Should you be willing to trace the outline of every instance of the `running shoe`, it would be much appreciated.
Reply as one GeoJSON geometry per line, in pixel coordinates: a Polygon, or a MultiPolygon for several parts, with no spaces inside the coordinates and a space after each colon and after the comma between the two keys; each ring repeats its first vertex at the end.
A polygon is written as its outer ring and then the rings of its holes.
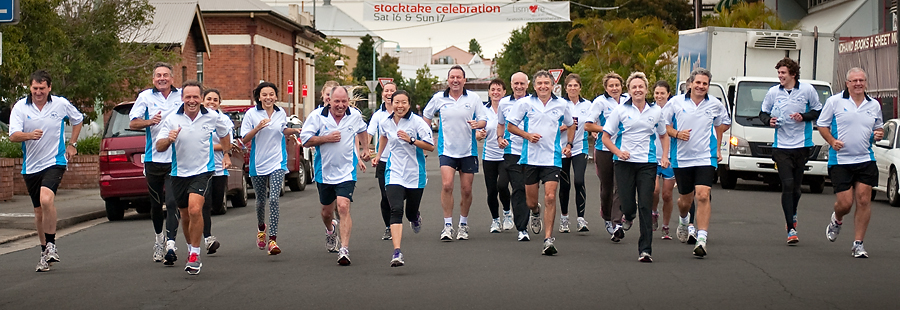
{"type": "Polygon", "coordinates": [[[615,232],[616,228],[615,224],[611,221],[605,221],[605,225],[608,233],[612,236],[615,232]]]}
{"type": "Polygon", "coordinates": [[[166,253],[164,257],[164,265],[169,266],[173,266],[175,262],[176,260],[177,262],[177,256],[175,251],[177,251],[174,240],[168,240],[166,243],[166,253]]]}
{"type": "Polygon", "coordinates": [[[687,242],[689,244],[696,244],[697,240],[697,231],[695,227],[696,226],[690,225],[688,226],[689,236],[687,242]]]}
{"type": "Polygon", "coordinates": [[[646,252],[641,252],[639,258],[639,262],[652,263],[652,259],[650,254],[646,252]]]}
{"type": "Polygon", "coordinates": [[[457,239],[460,240],[468,240],[468,225],[463,223],[460,223],[458,227],[457,239]]]}
{"type": "Polygon", "coordinates": [[[515,225],[513,221],[513,217],[510,211],[504,211],[503,220],[503,224],[502,226],[504,230],[509,230],[514,229],[515,225]]]}
{"type": "Polygon", "coordinates": [[[266,233],[263,231],[258,231],[257,238],[257,245],[260,250],[265,250],[266,246],[266,233]]]}
{"type": "Polygon", "coordinates": [[[689,234],[688,225],[680,222],[677,228],[676,229],[676,236],[679,241],[683,243],[687,242],[689,238],[689,234]]]}
{"type": "Polygon", "coordinates": [[[501,231],[501,223],[498,217],[497,219],[493,219],[490,228],[490,232],[493,233],[500,233],[501,231]]]}
{"type": "Polygon", "coordinates": [[[555,238],[551,237],[551,238],[544,239],[542,254],[545,255],[551,256],[558,253],[558,252],[554,244],[555,238]]]}
{"type": "Polygon", "coordinates": [[[541,206],[539,203],[537,209],[539,210],[538,213],[531,212],[530,225],[532,233],[537,234],[538,234],[542,231],[543,227],[543,222],[541,216],[540,210],[541,206]]]}
{"type": "Polygon", "coordinates": [[[787,240],[787,244],[790,245],[794,245],[798,243],[799,242],[799,238],[798,237],[797,232],[795,229],[791,229],[788,233],[787,240]]]}
{"type": "Polygon", "coordinates": [[[453,231],[452,224],[448,223],[445,223],[444,228],[443,228],[440,236],[440,240],[443,241],[452,241],[453,231]]]}
{"type": "Polygon", "coordinates": [[[391,230],[390,227],[386,227],[384,233],[382,237],[382,240],[391,240],[392,238],[391,230]]]}
{"type": "Polygon", "coordinates": [[[568,233],[570,232],[569,225],[569,221],[567,217],[561,217],[560,222],[559,232],[562,233],[568,233]]]}
{"type": "Polygon", "coordinates": [[[588,222],[582,217],[578,217],[577,220],[577,231],[580,232],[588,232],[589,230],[588,226],[588,222]]]}
{"type": "Polygon", "coordinates": [[[662,231],[662,235],[661,239],[666,240],[670,240],[673,238],[670,236],[669,227],[667,226],[663,226],[662,231]]]}
{"type": "Polygon", "coordinates": [[[842,223],[838,223],[836,219],[834,212],[831,217],[831,220],[829,224],[826,229],[826,236],[829,241],[834,242],[840,232],[842,223]]]}
{"type": "Polygon", "coordinates": [[[199,274],[202,264],[200,261],[199,257],[199,253],[190,253],[186,266],[184,270],[189,274],[191,275],[195,275],[199,274]]]}
{"type": "Polygon", "coordinates": [[[421,229],[422,220],[421,215],[417,213],[417,220],[413,221],[410,222],[410,226],[414,233],[419,233],[421,229]]]}
{"type": "Polygon", "coordinates": [[[338,232],[336,228],[330,233],[330,234],[326,232],[326,249],[327,251],[332,253],[337,251],[338,237],[338,232]]]}
{"type": "Polygon", "coordinates": [[[657,231],[659,225],[658,224],[658,219],[659,215],[658,212],[652,212],[652,231],[657,231]]]}
{"type": "Polygon", "coordinates": [[[527,231],[525,230],[518,232],[518,236],[517,240],[520,241],[530,241],[530,238],[527,231]]]}
{"type": "Polygon", "coordinates": [[[863,246],[863,242],[861,241],[854,241],[851,251],[854,258],[866,258],[868,257],[868,253],[866,251],[863,246]]]}
{"type": "Polygon", "coordinates": [[[632,228],[633,224],[633,220],[624,220],[622,226],[622,228],[626,231],[630,230],[632,228]]]}
{"type": "Polygon", "coordinates": [[[693,255],[699,257],[697,258],[702,258],[706,256],[707,255],[706,246],[706,240],[707,239],[703,238],[702,239],[698,239],[695,246],[693,250],[693,255]]]}
{"type": "Polygon", "coordinates": [[[162,262],[163,260],[165,245],[165,239],[164,234],[160,233],[161,234],[156,234],[156,238],[153,249],[153,262],[162,262]]]}
{"type": "Polygon", "coordinates": [[[41,253],[41,257],[39,262],[36,267],[36,272],[45,272],[50,271],[50,266],[47,260],[47,256],[45,255],[45,251],[41,253]]]}
{"type": "Polygon", "coordinates": [[[267,246],[267,250],[269,255],[277,255],[281,253],[281,249],[278,246],[275,240],[270,240],[267,246]]]}
{"type": "Polygon", "coordinates": [[[624,229],[622,225],[616,224],[614,233],[611,237],[611,240],[616,243],[621,241],[621,239],[623,239],[625,235],[624,233],[624,229]]]}
{"type": "Polygon", "coordinates": [[[401,249],[395,249],[393,254],[392,257],[391,263],[391,267],[400,267],[404,265],[405,263],[403,259],[403,255],[400,250],[401,249]]]}
{"type": "Polygon", "coordinates": [[[207,254],[215,254],[220,246],[220,244],[217,240],[215,236],[209,236],[204,239],[205,245],[206,243],[207,254]]]}
{"type": "Polygon", "coordinates": [[[57,248],[54,243],[50,242],[49,241],[46,245],[46,252],[47,262],[50,264],[57,262],[61,262],[59,256],[57,252],[57,248]]]}
{"type": "Polygon", "coordinates": [[[349,258],[349,250],[345,247],[341,247],[339,250],[338,260],[338,264],[342,266],[347,266],[351,264],[351,262],[349,258]]]}

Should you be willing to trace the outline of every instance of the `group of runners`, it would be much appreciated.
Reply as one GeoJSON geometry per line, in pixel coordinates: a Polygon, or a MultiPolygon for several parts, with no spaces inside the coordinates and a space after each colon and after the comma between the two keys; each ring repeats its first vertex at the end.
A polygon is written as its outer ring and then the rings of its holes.
{"type": "MultiPolygon", "coordinates": [[[[504,80],[491,80],[487,102],[465,87],[465,71],[458,65],[449,70],[446,89],[429,98],[421,117],[414,112],[414,98],[390,82],[383,85],[383,104],[366,123],[360,110],[351,105],[348,89],[331,82],[323,88],[324,105],[308,115],[302,129],[289,127],[285,111],[276,105],[278,86],[264,81],[252,91],[256,106],[246,111],[239,132],[243,143],[251,146],[249,167],[256,198],[258,248],[273,256],[281,253],[277,240],[279,194],[283,187],[287,156],[284,142],[296,135],[303,146],[316,149],[313,160],[327,251],[337,253],[339,265],[350,265],[351,206],[358,173],[373,165],[382,197],[380,205],[385,230],[381,238],[392,241],[391,267],[405,265],[401,247],[404,215],[415,234],[422,230],[421,201],[426,184],[425,153],[437,150],[441,177],[442,241],[468,240],[474,176],[479,170],[479,143],[491,220],[490,233],[516,229],[518,241],[531,241],[531,234],[543,234],[541,253],[550,256],[558,252],[553,234],[559,198],[561,234],[571,232],[568,206],[570,189],[575,187],[576,232],[590,231],[585,216],[587,201],[584,177],[592,140],[596,141],[592,155],[600,182],[600,212],[612,242],[619,242],[637,219],[639,223],[638,260],[651,263],[653,231],[659,230],[658,200],[662,195],[662,239],[672,239],[669,230],[674,186],[678,187],[676,238],[693,246],[692,254],[700,258],[708,255],[711,191],[721,153],[721,138],[732,122],[723,103],[707,93],[712,75],[702,67],[691,72],[684,95],[673,95],[668,82],[650,84],[643,72],[635,72],[624,78],[612,72],[602,78],[605,92],[591,102],[581,96],[582,80],[576,73],[566,76],[564,97],[553,94],[553,77],[544,69],[533,74],[534,94],[528,94],[529,76],[521,71],[511,76],[509,97],[504,80]],[[457,226],[453,223],[456,177],[461,191],[457,226]],[[438,121],[437,138],[431,130],[433,121],[438,121]]],[[[211,255],[222,245],[211,233],[210,206],[224,192],[234,124],[219,110],[220,93],[191,80],[175,88],[170,64],[158,63],[153,69],[153,87],[140,93],[131,111],[131,129],[146,129],[145,175],[151,196],[151,215],[155,236],[152,259],[170,266],[177,262],[176,236],[180,220],[188,248],[185,272],[199,274],[201,245],[211,255]],[[162,205],[175,207],[163,215],[162,205]]],[[[870,215],[869,196],[879,177],[871,147],[883,134],[880,104],[866,94],[867,73],[856,67],[847,72],[846,89],[821,104],[813,87],[799,81],[799,65],[788,57],[775,65],[781,84],[772,87],[763,101],[759,119],[776,128],[773,156],[782,182],[782,202],[789,246],[798,242],[797,223],[801,178],[811,147],[813,121],[829,145],[829,172],[837,198],[825,236],[834,242],[855,200],[853,257],[868,257],[862,245],[870,215]]],[[[77,153],[75,142],[84,116],[64,98],[50,95],[50,74],[37,70],[30,78],[30,95],[15,104],[10,121],[10,140],[23,143],[25,162],[22,173],[33,202],[42,254],[36,271],[46,271],[60,259],[55,240],[56,214],[53,200],[69,157],[77,153]],[[72,138],[66,140],[62,128],[65,121],[73,125],[72,138]]]]}

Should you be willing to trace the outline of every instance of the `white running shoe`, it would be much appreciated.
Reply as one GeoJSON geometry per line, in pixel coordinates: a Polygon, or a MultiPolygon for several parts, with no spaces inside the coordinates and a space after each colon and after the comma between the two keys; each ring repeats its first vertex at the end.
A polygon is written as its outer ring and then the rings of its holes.
{"type": "Polygon", "coordinates": [[[512,230],[515,226],[514,222],[513,221],[513,217],[510,211],[504,211],[503,220],[503,225],[502,223],[503,230],[512,230]]]}
{"type": "Polygon", "coordinates": [[[501,223],[499,219],[500,218],[496,219],[493,219],[490,228],[490,232],[493,233],[500,233],[501,231],[501,223]]]}
{"type": "Polygon", "coordinates": [[[616,228],[615,224],[611,221],[605,221],[605,225],[608,233],[612,236],[615,232],[616,228]]]}
{"type": "Polygon", "coordinates": [[[868,258],[868,254],[866,250],[864,249],[863,244],[861,241],[854,241],[852,249],[852,253],[853,257],[858,258],[868,258]]]}
{"type": "Polygon", "coordinates": [[[707,255],[707,251],[706,246],[707,248],[707,243],[705,238],[701,238],[696,241],[696,244],[693,250],[693,255],[699,257],[697,258],[702,258],[706,256],[707,255]]]}
{"type": "Polygon", "coordinates": [[[36,267],[36,272],[43,272],[50,271],[50,266],[48,262],[47,261],[47,257],[44,252],[43,254],[42,252],[40,260],[37,266],[36,267]]]}
{"type": "Polygon", "coordinates": [[[165,245],[165,237],[163,233],[159,233],[161,234],[156,234],[156,238],[155,243],[153,249],[153,262],[162,262],[163,260],[165,245]]]}
{"type": "Polygon", "coordinates": [[[206,246],[207,254],[215,254],[220,246],[220,244],[217,240],[215,236],[209,236],[204,239],[205,244],[206,246]]]}
{"type": "Polygon", "coordinates": [[[468,225],[466,224],[460,223],[458,227],[457,239],[460,240],[468,240],[468,225]]]}
{"type": "Polygon", "coordinates": [[[826,229],[826,236],[829,241],[834,242],[840,232],[841,228],[841,224],[838,224],[834,213],[833,213],[831,217],[831,220],[829,224],[826,229]]]}
{"type": "Polygon", "coordinates": [[[61,261],[57,252],[57,248],[54,243],[50,242],[49,241],[46,245],[46,249],[45,254],[46,252],[47,262],[50,264],[61,261]]]}
{"type": "Polygon", "coordinates": [[[530,238],[528,232],[525,230],[518,232],[518,241],[530,241],[530,238]]]}
{"type": "Polygon", "coordinates": [[[453,231],[452,224],[448,223],[445,223],[444,228],[443,228],[440,236],[440,240],[443,241],[452,241],[453,237],[453,231]]]}
{"type": "Polygon", "coordinates": [[[688,225],[684,224],[679,221],[679,225],[676,229],[676,236],[679,241],[683,243],[687,243],[689,236],[688,225]]]}
{"type": "Polygon", "coordinates": [[[559,232],[562,233],[569,233],[570,231],[569,226],[569,222],[568,217],[561,217],[560,222],[559,232]]]}
{"type": "Polygon", "coordinates": [[[582,217],[578,217],[577,220],[577,231],[580,232],[588,232],[589,230],[588,226],[588,222],[582,217]]]}

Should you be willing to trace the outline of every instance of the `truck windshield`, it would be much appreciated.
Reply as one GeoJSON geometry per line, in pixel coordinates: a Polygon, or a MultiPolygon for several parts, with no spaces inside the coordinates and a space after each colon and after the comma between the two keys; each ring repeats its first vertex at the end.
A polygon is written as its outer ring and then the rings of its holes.
{"type": "MultiPolygon", "coordinates": [[[[737,98],[735,98],[735,115],[734,120],[740,124],[746,126],[768,127],[760,120],[758,116],[761,109],[762,102],[766,94],[771,87],[778,84],[776,82],[739,82],[737,89],[737,98]]],[[[824,105],[825,100],[832,95],[831,90],[827,85],[813,85],[819,96],[820,102],[824,105]]]]}

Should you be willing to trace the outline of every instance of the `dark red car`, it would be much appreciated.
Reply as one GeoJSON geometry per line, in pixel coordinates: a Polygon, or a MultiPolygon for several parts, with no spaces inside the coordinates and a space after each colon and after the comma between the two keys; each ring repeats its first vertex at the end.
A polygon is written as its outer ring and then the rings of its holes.
{"type": "MultiPolygon", "coordinates": [[[[145,130],[133,130],[129,128],[130,119],[129,115],[133,102],[118,104],[113,110],[106,125],[100,148],[99,162],[100,174],[100,195],[105,201],[108,220],[121,220],[126,209],[135,208],[138,213],[148,213],[150,209],[150,201],[148,188],[143,172],[143,159],[146,143],[146,137],[145,130]]],[[[231,160],[233,164],[228,168],[229,174],[226,196],[232,203],[232,207],[244,207],[247,203],[247,181],[244,157],[244,148],[239,139],[233,139],[231,160]]],[[[213,206],[211,214],[224,214],[227,210],[224,203],[219,206],[213,206]]]]}

